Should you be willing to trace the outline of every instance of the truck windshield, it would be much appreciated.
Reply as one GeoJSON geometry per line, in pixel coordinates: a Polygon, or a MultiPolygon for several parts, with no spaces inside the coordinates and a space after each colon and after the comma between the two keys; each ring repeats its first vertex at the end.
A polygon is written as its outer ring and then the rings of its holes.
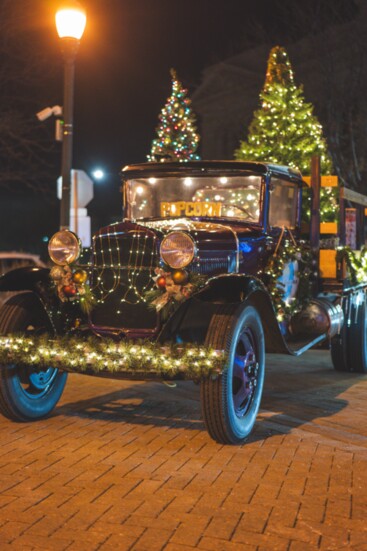
{"type": "Polygon", "coordinates": [[[221,218],[234,219],[259,224],[260,212],[261,184],[261,177],[256,175],[247,175],[243,176],[212,176],[208,177],[166,176],[162,178],[143,178],[131,179],[126,182],[127,212],[127,217],[133,220],[155,218],[195,217],[206,218],[221,218]]]}

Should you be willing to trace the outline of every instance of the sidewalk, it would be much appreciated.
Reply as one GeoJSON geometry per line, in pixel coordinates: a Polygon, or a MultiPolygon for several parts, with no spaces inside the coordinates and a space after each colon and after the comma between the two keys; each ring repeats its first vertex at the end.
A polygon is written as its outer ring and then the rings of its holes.
{"type": "Polygon", "coordinates": [[[255,430],[247,444],[241,447],[218,445],[209,438],[200,419],[199,387],[192,383],[179,383],[174,390],[160,383],[119,381],[70,375],[62,400],[51,418],[31,424],[17,424],[0,417],[0,550],[136,551],[188,551],[193,549],[226,551],[259,550],[274,551],[339,550],[344,549],[367,550],[367,376],[338,373],[333,370],[328,351],[313,350],[298,358],[272,355],[267,357],[267,373],[262,408],[255,430]]]}

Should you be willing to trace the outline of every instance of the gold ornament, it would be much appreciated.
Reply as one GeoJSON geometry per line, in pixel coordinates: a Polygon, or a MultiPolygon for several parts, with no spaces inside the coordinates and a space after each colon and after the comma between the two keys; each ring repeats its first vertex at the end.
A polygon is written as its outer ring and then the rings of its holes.
{"type": "Polygon", "coordinates": [[[74,283],[80,284],[84,284],[86,281],[88,277],[88,275],[86,271],[81,269],[77,269],[73,274],[72,278],[74,283]]]}
{"type": "Polygon", "coordinates": [[[175,270],[172,274],[172,278],[174,283],[177,285],[185,285],[188,281],[188,273],[186,270],[178,269],[180,270],[175,270]]]}

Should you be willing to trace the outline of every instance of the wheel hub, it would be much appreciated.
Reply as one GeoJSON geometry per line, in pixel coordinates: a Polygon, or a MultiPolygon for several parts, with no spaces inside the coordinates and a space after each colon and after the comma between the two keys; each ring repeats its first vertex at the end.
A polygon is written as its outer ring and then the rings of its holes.
{"type": "Polygon", "coordinates": [[[241,417],[245,415],[248,409],[256,389],[259,366],[254,349],[253,348],[251,334],[246,330],[241,336],[236,350],[236,354],[234,359],[233,382],[233,399],[235,411],[237,416],[241,417]]]}

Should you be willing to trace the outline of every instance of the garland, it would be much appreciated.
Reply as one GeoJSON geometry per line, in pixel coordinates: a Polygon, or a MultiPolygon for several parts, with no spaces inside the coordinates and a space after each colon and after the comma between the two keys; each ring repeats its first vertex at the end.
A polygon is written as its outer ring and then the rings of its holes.
{"type": "Polygon", "coordinates": [[[360,251],[354,251],[348,246],[344,247],[339,247],[336,252],[336,260],[337,264],[341,264],[345,261],[349,274],[350,279],[352,284],[367,283],[367,247],[364,245],[360,251]]]}
{"type": "Polygon", "coordinates": [[[288,230],[291,240],[287,239],[283,239],[284,231],[283,229],[274,253],[269,259],[263,273],[264,282],[272,298],[279,322],[290,318],[305,307],[311,298],[311,277],[313,272],[312,267],[312,252],[301,244],[297,244],[294,239],[292,233],[288,230]],[[296,274],[298,281],[296,297],[287,301],[284,298],[285,289],[283,284],[279,280],[286,266],[289,262],[297,262],[298,266],[296,274]]]}
{"type": "Polygon", "coordinates": [[[83,340],[79,337],[62,337],[52,338],[48,335],[34,336],[30,337],[20,336],[6,336],[0,337],[0,367],[9,363],[33,367],[40,371],[53,367],[72,372],[89,372],[96,374],[100,372],[139,374],[143,373],[148,374],[153,373],[164,378],[181,378],[195,380],[210,376],[216,376],[222,372],[225,365],[225,357],[224,352],[186,344],[162,346],[158,343],[125,341],[117,343],[92,337],[83,340]]]}

